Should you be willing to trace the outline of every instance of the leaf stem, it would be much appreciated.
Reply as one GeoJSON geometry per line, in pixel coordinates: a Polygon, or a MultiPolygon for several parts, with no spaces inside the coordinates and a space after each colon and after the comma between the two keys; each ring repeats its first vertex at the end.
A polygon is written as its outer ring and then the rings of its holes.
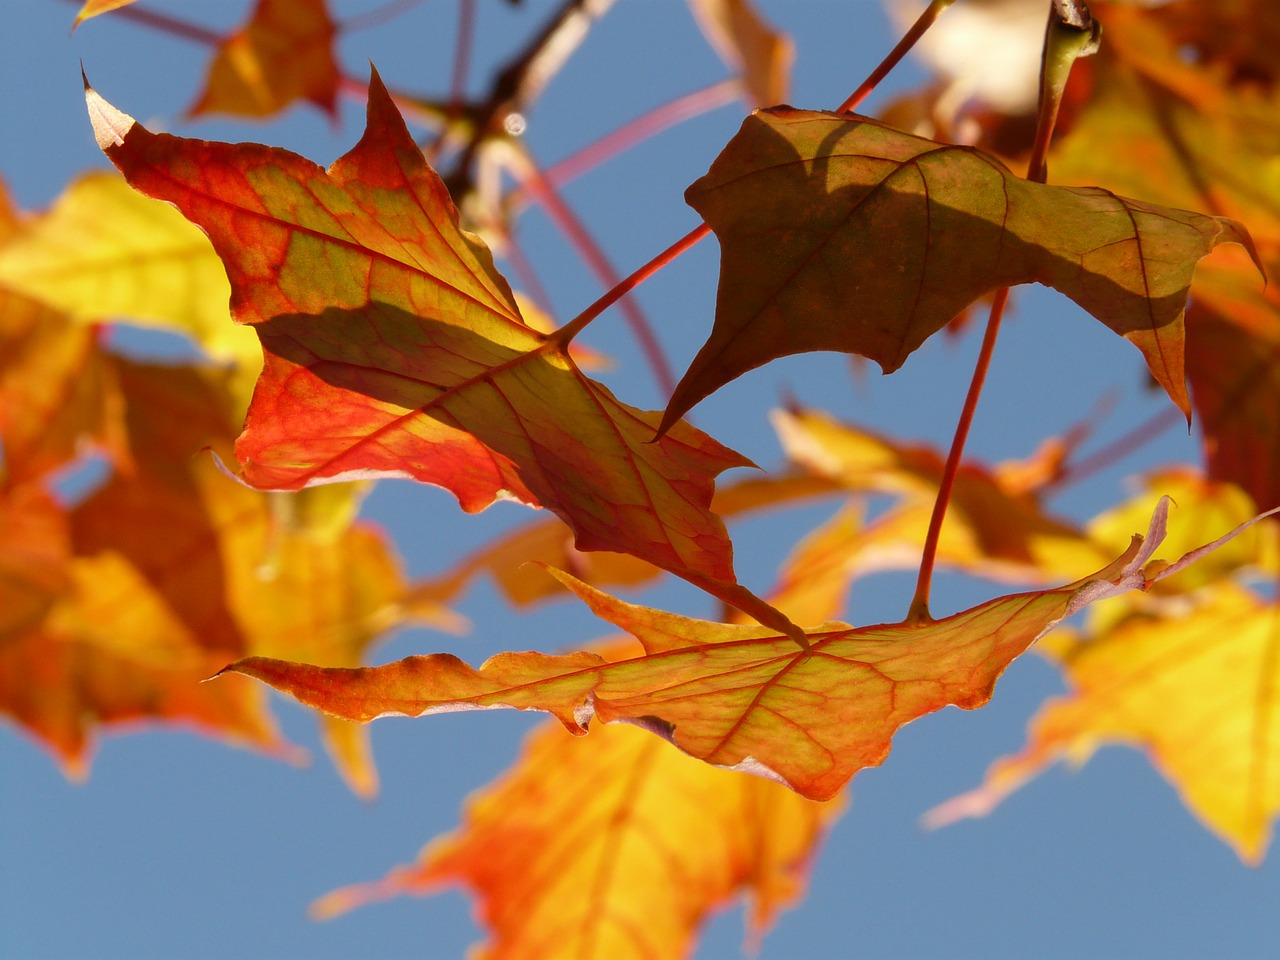
{"type": "Polygon", "coordinates": [[[852,111],[860,104],[902,59],[945,10],[953,4],[956,0],[932,0],[929,4],[891,51],[862,83],[839,107],[836,112],[841,113],[852,111]]]}
{"type": "MultiPolygon", "coordinates": [[[[1074,61],[1097,50],[1100,29],[1080,0],[1071,0],[1066,16],[1059,8],[1062,4],[1055,0],[1046,29],[1041,68],[1039,111],[1035,140],[1028,164],[1027,180],[1043,183],[1047,177],[1047,156],[1067,79],[1074,61]]],[[[933,622],[928,608],[931,584],[941,530],[973,418],[990,364],[1009,293],[1009,288],[1002,288],[995,295],[973,375],[953,438],[927,531],[915,591],[908,611],[907,622],[918,624],[933,622]]]]}
{"type": "Polygon", "coordinates": [[[997,290],[991,306],[982,344],[944,468],[924,544],[916,587],[907,617],[907,622],[921,624],[932,622],[928,604],[941,529],[962,458],[965,445],[993,354],[1009,292],[1008,287],[997,290]]]}
{"type": "Polygon", "coordinates": [[[337,24],[339,30],[345,33],[358,31],[373,28],[397,18],[412,8],[421,4],[424,0],[389,0],[381,6],[360,14],[353,15],[337,24]]]}
{"type": "MultiPolygon", "coordinates": [[[[613,265],[592,235],[527,153],[519,149],[510,151],[508,168],[517,176],[525,190],[538,201],[551,219],[566,236],[606,290],[617,288],[621,282],[613,265]]],[[[648,319],[633,299],[623,299],[619,305],[625,320],[651,369],[660,390],[667,396],[675,389],[676,377],[648,319]]]]}
{"type": "Polygon", "coordinates": [[[583,329],[606,309],[666,265],[710,234],[710,227],[702,223],[617,284],[594,302],[571,321],[551,334],[547,339],[565,347],[583,329]]]}
{"type": "Polygon", "coordinates": [[[741,83],[734,77],[684,95],[650,110],[545,169],[546,180],[558,186],[572,180],[638,143],[688,119],[694,118],[733,101],[741,94],[741,83]]]}

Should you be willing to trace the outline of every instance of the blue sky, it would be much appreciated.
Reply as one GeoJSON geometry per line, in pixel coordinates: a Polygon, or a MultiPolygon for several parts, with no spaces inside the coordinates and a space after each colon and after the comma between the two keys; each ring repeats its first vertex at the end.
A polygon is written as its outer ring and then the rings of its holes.
{"type": "MultiPolygon", "coordinates": [[[[306,712],[281,700],[277,709],[287,734],[317,757],[303,770],[176,731],[105,737],[88,783],[73,786],[31,741],[8,725],[0,730],[0,953],[15,957],[452,957],[479,938],[468,901],[457,893],[368,907],[322,926],[305,919],[306,903],[336,886],[377,877],[455,824],[462,799],[504,769],[537,718],[500,712],[378,722],[373,737],[383,782],[379,800],[363,804],[346,790],[323,758],[306,712]]],[[[1280,930],[1280,867],[1248,868],[1192,819],[1157,772],[1134,750],[1105,749],[1078,774],[1056,768],[1011,798],[994,816],[926,834],[916,824],[922,811],[978,782],[989,759],[1020,746],[1025,722],[1043,698],[1063,689],[1054,669],[1032,655],[1015,663],[981,712],[946,710],[903,729],[886,764],[853,780],[852,804],[816,860],[808,898],[765,939],[762,957],[1190,957],[1268,955],[1280,930]]],[[[42,209],[82,169],[104,167],[83,112],[79,62],[103,96],[149,125],[213,139],[251,139],[284,145],[325,164],[356,142],[363,105],[344,102],[340,125],[305,107],[268,126],[180,120],[201,85],[205,49],[106,17],[67,35],[74,7],[45,0],[18,0],[0,34],[0,173],[23,208],[42,209]]],[[[971,453],[988,461],[1019,456],[1087,414],[1104,391],[1117,390],[1121,404],[1097,434],[1099,446],[1167,403],[1145,389],[1138,354],[1059,296],[1039,289],[1019,293],[976,422],[971,453]]],[[[932,341],[889,379],[872,370],[855,379],[841,356],[789,358],[733,384],[693,411],[698,426],[768,467],[782,458],[763,415],[785,393],[878,430],[944,445],[949,439],[978,345],[970,338],[932,341]]],[[[621,0],[531,113],[527,137],[536,155],[548,164],[645,110],[725,76],[679,0],[621,0]]],[[[681,197],[737,127],[742,109],[734,105],[660,136],[572,184],[565,192],[624,274],[696,225],[681,197]]],[[[893,42],[875,0],[778,0],[761,7],[797,39],[793,104],[820,109],[838,104],[893,42]]],[[[377,650],[378,661],[444,649],[475,663],[497,650],[576,646],[609,632],[583,609],[565,602],[520,616],[480,583],[461,606],[475,629],[462,639],[415,630],[377,650]]],[[[445,568],[461,545],[477,545],[530,516],[511,504],[464,517],[444,492],[396,482],[381,484],[366,512],[392,530],[412,574],[445,568]]],[[[371,59],[391,86],[439,91],[448,83],[456,4],[429,0],[390,26],[345,37],[343,59],[357,73],[371,59]]],[[[708,241],[643,287],[640,298],[678,369],[689,362],[710,325],[718,252],[708,241]]],[[[542,215],[531,210],[519,228],[562,320],[595,299],[601,289],[542,215]]],[[[743,582],[763,591],[791,542],[833,510],[830,506],[752,520],[733,528],[743,582]]],[[[1195,440],[1174,429],[1158,443],[1057,499],[1054,509],[1081,519],[1121,498],[1128,477],[1153,464],[1195,458],[1195,440]]],[[[616,312],[594,324],[586,341],[621,361],[604,379],[622,399],[645,408],[663,405],[616,312]]],[[[483,0],[473,90],[551,5],[483,0]]],[[[900,574],[855,587],[845,619],[864,623],[900,619],[910,595],[912,576],[900,574]]],[[[742,918],[734,909],[712,922],[697,955],[708,959],[738,956],[742,918]]],[[[950,612],[998,592],[960,577],[944,577],[937,586],[934,612],[950,612]]],[[[237,20],[247,2],[160,7],[222,25],[237,20]]],[[[678,584],[643,597],[698,616],[713,611],[678,584]]],[[[919,69],[906,67],[886,87],[918,82],[919,69]]],[[[375,5],[336,3],[349,13],[375,5]]]]}

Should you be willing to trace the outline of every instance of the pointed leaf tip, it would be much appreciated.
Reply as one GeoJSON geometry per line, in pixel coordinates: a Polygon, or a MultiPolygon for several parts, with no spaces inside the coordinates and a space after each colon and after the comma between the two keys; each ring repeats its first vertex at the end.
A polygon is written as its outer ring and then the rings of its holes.
{"type": "Polygon", "coordinates": [[[114,107],[91,87],[82,68],[82,75],[84,79],[86,104],[97,144],[102,151],[109,154],[112,149],[122,146],[125,138],[136,123],[135,119],[114,107]]]}

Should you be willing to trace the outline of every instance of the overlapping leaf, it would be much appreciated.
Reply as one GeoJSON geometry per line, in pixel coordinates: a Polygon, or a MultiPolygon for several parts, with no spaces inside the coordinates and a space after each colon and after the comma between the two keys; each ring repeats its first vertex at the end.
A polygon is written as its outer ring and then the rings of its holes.
{"type": "Polygon", "coordinates": [[[365,137],[327,172],[292,153],[254,145],[227,145],[152,134],[89,90],[90,111],[99,144],[140,191],[170,201],[206,231],[229,271],[236,320],[254,324],[266,351],[266,365],[236,451],[247,480],[260,487],[296,489],[313,482],[378,475],[407,475],[448,488],[473,512],[502,497],[547,506],[570,524],[578,549],[628,552],[670,570],[779,629],[799,635],[783,617],[735,582],[730,542],[719,519],[708,510],[715,475],[748,461],[685,424],[650,444],[659,417],[629,408],[579,372],[559,341],[529,329],[482,241],[462,231],[445,186],[425,162],[376,76],[372,81],[365,137]]]}
{"type": "Polygon", "coordinates": [[[584,739],[571,737],[553,723],[532,733],[515,768],[469,800],[462,827],[425,847],[414,865],[393,869],[384,879],[333,892],[314,904],[313,914],[325,918],[372,901],[405,894],[430,894],[449,884],[465,884],[481,898],[481,918],[493,935],[474,956],[492,958],[657,959],[688,955],[695,935],[708,913],[743,892],[750,900],[750,935],[756,940],[778,912],[798,898],[817,841],[842,809],[842,803],[817,804],[773,783],[707,767],[639,730],[612,724],[584,739]]]}
{"type": "Polygon", "coordinates": [[[77,324],[50,308],[0,287],[0,441],[4,450],[3,483],[11,485],[35,482],[94,447],[117,461],[123,456],[122,413],[114,362],[99,349],[100,331],[77,324]]]}
{"type": "MultiPolygon", "coordinates": [[[[917,565],[944,467],[941,453],[924,445],[902,443],[838,421],[816,410],[776,411],[772,418],[789,458],[815,473],[836,479],[850,492],[877,492],[900,496],[900,503],[840,545],[838,529],[849,522],[839,518],[823,539],[826,546],[812,555],[810,563],[846,565],[860,572],[917,565]]],[[[1103,549],[1071,524],[1048,513],[1037,500],[1037,485],[1051,478],[1053,472],[1035,457],[990,468],[975,462],[962,464],[955,480],[951,504],[938,541],[938,561],[973,574],[1006,581],[1050,581],[1083,576],[1123,548],[1125,543],[1112,541],[1103,549]]],[[[1134,527],[1142,524],[1142,518],[1126,517],[1134,527]]]]}
{"type": "MultiPolygon", "coordinates": [[[[410,618],[453,627],[447,612],[422,602],[404,608],[404,579],[382,534],[353,524],[349,486],[295,494],[262,494],[226,478],[203,447],[229,456],[239,414],[224,371],[142,365],[113,360],[123,409],[124,467],[68,514],[33,485],[10,489],[0,548],[0,600],[6,608],[1,709],[53,749],[73,774],[86,771],[94,728],[138,721],[192,725],[210,734],[284,755],[296,755],[278,736],[259,691],[246,686],[217,692],[201,682],[230,658],[255,651],[337,664],[357,664],[373,640],[410,618]]],[[[327,743],[354,789],[367,795],[376,789],[376,778],[365,748],[365,732],[335,720],[325,720],[327,743]]]]}
{"type": "Polygon", "coordinates": [[[1129,200],[1099,189],[1054,187],[1020,180],[997,160],[971,148],[946,145],[896,131],[864,117],[779,109],[754,113],[686,198],[718,235],[723,252],[715,326],[668,403],[664,427],[723,384],[776,357],[813,350],[839,350],[872,358],[890,373],[919,345],[981,295],[1014,284],[1038,282],[1059,290],[1142,350],[1153,376],[1188,414],[1183,363],[1183,312],[1195,263],[1223,241],[1253,246],[1243,227],[1234,221],[1129,200]]]}
{"type": "Polygon", "coordinates": [[[190,336],[214,357],[256,367],[259,351],[252,335],[230,323],[227,305],[229,290],[224,269],[201,232],[168,205],[146,199],[109,173],[97,172],[81,176],[67,188],[48,212],[27,221],[19,235],[0,247],[0,284],[85,322],[120,320],[178,330],[190,336]]]}
{"type": "MultiPolygon", "coordinates": [[[[1198,64],[1181,54],[1184,38],[1165,12],[1118,8],[1108,11],[1108,40],[1098,58],[1093,96],[1052,158],[1053,175],[1070,183],[1096,182],[1161,203],[1199,206],[1246,220],[1264,266],[1272,277],[1280,273],[1280,192],[1272,172],[1280,141],[1280,90],[1228,83],[1220,70],[1198,64]],[[1107,159],[1119,153],[1135,162],[1118,165],[1107,159]]],[[[1204,263],[1197,280],[1197,298],[1188,314],[1188,368],[1194,404],[1203,422],[1207,463],[1214,477],[1241,484],[1262,508],[1280,503],[1280,297],[1274,282],[1263,289],[1257,282],[1252,265],[1237,251],[1226,250],[1204,263]]],[[[1257,36],[1256,24],[1245,19],[1236,23],[1235,34],[1246,46],[1257,36]]],[[[1209,19],[1232,11],[1209,4],[1204,13],[1209,19]]]]}
{"type": "Polygon", "coordinates": [[[632,633],[644,644],[646,656],[613,664],[588,651],[553,657],[536,652],[495,655],[478,670],[449,655],[413,657],[381,667],[339,671],[263,658],[248,658],[226,668],[261,679],[325,712],[363,722],[388,714],[411,715],[502,706],[550,711],[571,731],[584,732],[590,720],[635,722],[667,737],[687,753],[713,764],[780,778],[807,798],[831,798],[858,769],[884,761],[893,733],[906,722],[950,704],[972,709],[985,703],[1004,668],[1052,625],[1093,601],[1127,592],[1176,572],[1212,545],[1169,564],[1147,564],[1163,537],[1165,504],[1162,500],[1146,540],[1138,536],[1125,554],[1093,577],[1062,587],[1003,597],[939,621],[854,628],[835,622],[806,630],[811,649],[798,651],[788,638],[763,628],[710,623],[627,604],[559,574],[597,614],[632,633]]]}
{"type": "Polygon", "coordinates": [[[1019,754],[994,763],[982,788],[941,805],[927,816],[933,826],[990,811],[1001,799],[1043,769],[1062,758],[1081,765],[1100,745],[1120,743],[1146,750],[1157,768],[1174,784],[1191,810],[1249,862],[1258,862],[1265,851],[1273,818],[1280,812],[1280,765],[1275,744],[1280,743],[1280,689],[1275,668],[1280,642],[1280,606],[1228,582],[1218,584],[1189,611],[1132,615],[1104,632],[1081,637],[1068,633],[1047,638],[1047,650],[1063,667],[1072,693],[1048,702],[1031,723],[1027,745],[1019,754]]]}
{"type": "MultiPolygon", "coordinates": [[[[824,827],[838,816],[844,804],[808,802],[775,783],[733,775],[698,762],[654,738],[624,725],[606,725],[589,738],[570,737],[552,721],[532,736],[515,768],[472,800],[460,830],[426,846],[413,866],[394,869],[382,880],[337,891],[317,902],[312,911],[323,917],[392,895],[430,893],[451,882],[469,886],[480,900],[480,914],[493,936],[480,955],[494,957],[558,956],[568,951],[581,958],[665,957],[687,955],[693,936],[709,911],[741,892],[751,900],[749,939],[757,940],[776,912],[800,895],[805,870],[824,827]]],[[[807,577],[796,589],[773,593],[770,601],[799,622],[826,619],[837,613],[849,581],[845,571],[831,567],[807,577]]],[[[747,484],[726,489],[724,498],[739,507],[775,497],[767,483],[747,484]]],[[[617,641],[592,648],[610,663],[637,654],[635,641],[617,641]]]]}
{"type": "Polygon", "coordinates": [[[340,73],[334,50],[337,29],[329,14],[325,0],[258,0],[246,25],[229,36],[220,44],[208,72],[205,87],[191,109],[191,114],[222,113],[258,118],[273,115],[301,98],[310,101],[332,116],[336,114],[336,102],[340,73]]]}
{"type": "MultiPolygon", "coordinates": [[[[1273,749],[1280,736],[1280,689],[1275,668],[1280,647],[1280,606],[1237,583],[1244,576],[1275,575],[1279,561],[1274,522],[1249,529],[1180,575],[1163,581],[1149,596],[1132,596],[1093,608],[1083,631],[1065,630],[1049,635],[1038,648],[1063,668],[1071,694],[1049,700],[1031,722],[1027,745],[1019,754],[994,762],[982,787],[941,805],[925,817],[935,827],[965,816],[985,815],[1020,785],[1059,759],[1082,765],[1100,745],[1125,744],[1145,750],[1159,770],[1175,785],[1190,809],[1249,861],[1256,862],[1263,855],[1274,816],[1280,811],[1280,768],[1273,749]]],[[[1204,479],[1186,468],[1159,472],[1146,479],[1148,492],[1092,521],[1090,535],[1103,542],[1114,541],[1133,518],[1151,506],[1157,490],[1174,494],[1189,525],[1169,543],[1175,549],[1195,541],[1198,532],[1244,521],[1255,511],[1252,502],[1236,487],[1204,479]]]]}

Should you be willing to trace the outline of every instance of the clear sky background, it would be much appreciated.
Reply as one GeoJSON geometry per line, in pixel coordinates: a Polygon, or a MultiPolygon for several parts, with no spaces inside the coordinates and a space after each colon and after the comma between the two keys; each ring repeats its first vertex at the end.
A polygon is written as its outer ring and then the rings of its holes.
{"type": "MultiPolygon", "coordinates": [[[[0,729],[0,955],[14,958],[455,957],[479,937],[467,899],[456,893],[371,906],[322,925],[305,919],[306,904],[334,887],[377,877],[456,824],[463,797],[504,770],[539,717],[498,711],[376,723],[373,736],[383,785],[377,801],[363,804],[346,790],[319,749],[311,716],[290,702],[277,702],[285,733],[316,756],[303,770],[181,732],[104,737],[87,784],[71,785],[44,752],[11,726],[0,729]]],[[[762,957],[1213,957],[1273,955],[1280,930],[1280,866],[1247,867],[1185,812],[1175,793],[1136,751],[1107,748],[1077,774],[1056,768],[1012,797],[993,816],[927,834],[917,826],[923,810],[978,783],[989,759],[1021,746],[1025,722],[1043,698],[1063,689],[1055,670],[1031,655],[1015,663],[981,712],[946,710],[903,729],[886,764],[855,777],[850,808],[817,857],[807,900],[765,939],[762,957]]],[[[81,96],[79,62],[106,99],[153,127],[214,139],[262,139],[327,163],[356,142],[364,105],[346,101],[338,126],[306,106],[269,125],[181,121],[201,85],[208,50],[107,16],[67,35],[75,7],[53,0],[16,0],[4,6],[0,45],[0,171],[21,207],[43,209],[79,171],[107,166],[94,145],[81,96]]],[[[1145,391],[1139,354],[1055,293],[1020,290],[976,423],[971,453],[989,461],[1021,456],[1084,416],[1107,390],[1122,398],[1094,442],[1117,436],[1168,402],[1145,391]]],[[[763,415],[786,392],[845,419],[946,447],[978,346],[973,336],[931,341],[892,377],[854,376],[842,356],[792,357],[733,384],[694,410],[696,425],[764,465],[779,465],[782,455],[763,415]]],[[[546,165],[648,109],[726,76],[679,0],[620,0],[531,113],[527,138],[546,165]]],[[[654,139],[574,183],[565,193],[625,274],[697,223],[681,197],[736,129],[743,109],[736,103],[654,139]]],[[[837,105],[893,43],[878,0],[775,0],[760,5],[798,44],[792,103],[817,109],[837,105]]],[[[378,663],[415,653],[450,651],[475,664],[496,650],[575,647],[609,632],[578,605],[566,601],[517,616],[482,582],[461,605],[475,629],[463,638],[407,631],[374,652],[378,663]]],[[[458,554],[531,516],[509,503],[467,518],[445,492],[396,481],[379,485],[366,512],[391,530],[415,576],[443,570],[458,554]]],[[[344,37],[343,60],[356,73],[371,59],[391,86],[442,92],[451,70],[456,3],[428,0],[389,26],[344,37]]],[[[691,359],[711,323],[718,249],[708,240],[644,287],[640,299],[679,370],[691,359]]],[[[540,269],[561,321],[594,300],[601,290],[544,216],[531,210],[520,223],[520,240],[540,269]]],[[[740,578],[763,592],[791,542],[836,509],[831,503],[734,525],[740,578]]],[[[1120,499],[1128,477],[1153,464],[1196,458],[1196,440],[1175,429],[1150,448],[1058,497],[1052,507],[1079,520],[1120,499]]],[[[552,5],[481,0],[474,91],[552,5]]],[[[603,378],[625,401],[651,409],[664,404],[615,311],[592,326],[585,341],[620,360],[603,378]]],[[[882,575],[855,586],[845,618],[857,624],[901,619],[913,577],[882,575]]],[[[713,921],[697,953],[702,959],[739,956],[742,917],[736,908],[713,921]]],[[[945,575],[936,588],[934,613],[947,613],[997,594],[996,588],[945,575]]],[[[244,16],[248,1],[159,6],[221,28],[244,16]]],[[[705,599],[678,583],[642,597],[693,615],[713,614],[705,599]]],[[[920,81],[917,67],[893,75],[888,91],[920,81]]],[[[340,16],[376,6],[364,1],[334,3],[340,16]]]]}

